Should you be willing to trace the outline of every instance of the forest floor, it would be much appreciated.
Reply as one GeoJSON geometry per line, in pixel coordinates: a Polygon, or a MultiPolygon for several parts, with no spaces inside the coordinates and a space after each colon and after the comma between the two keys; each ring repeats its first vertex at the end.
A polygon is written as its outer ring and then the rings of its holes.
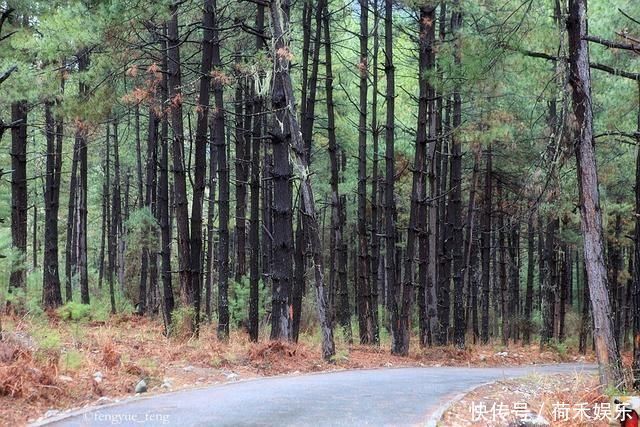
{"type": "Polygon", "coordinates": [[[107,403],[135,394],[136,384],[144,378],[151,394],[191,387],[235,381],[255,377],[350,369],[409,366],[499,366],[569,362],[593,362],[593,355],[579,356],[570,348],[558,346],[541,352],[538,345],[525,346],[511,345],[507,348],[499,345],[469,346],[464,350],[448,347],[421,349],[416,344],[407,358],[390,355],[388,337],[383,336],[380,348],[349,344],[338,337],[336,344],[336,356],[332,364],[321,360],[319,338],[316,334],[302,333],[298,344],[267,341],[266,332],[259,343],[250,343],[244,331],[232,331],[228,345],[217,340],[215,326],[203,325],[199,339],[191,337],[164,337],[161,321],[130,315],[116,315],[105,321],[63,321],[57,313],[39,317],[2,317],[3,339],[0,343],[0,425],[20,425],[67,409],[107,403]]]}

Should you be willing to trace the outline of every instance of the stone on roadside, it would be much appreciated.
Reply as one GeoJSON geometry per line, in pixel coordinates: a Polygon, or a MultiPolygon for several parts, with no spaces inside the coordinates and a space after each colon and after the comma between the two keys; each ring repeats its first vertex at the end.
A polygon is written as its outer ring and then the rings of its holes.
{"type": "Polygon", "coordinates": [[[147,392],[147,384],[145,380],[143,379],[136,384],[135,389],[135,393],[143,393],[147,392]]]}

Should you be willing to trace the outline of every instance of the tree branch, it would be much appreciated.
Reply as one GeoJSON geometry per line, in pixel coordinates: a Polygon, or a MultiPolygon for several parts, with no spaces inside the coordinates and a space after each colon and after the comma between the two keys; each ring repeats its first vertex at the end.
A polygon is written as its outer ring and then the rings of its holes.
{"type": "Polygon", "coordinates": [[[17,65],[14,65],[12,66],[1,74],[0,75],[0,84],[4,82],[13,72],[17,70],[17,65]]]}
{"type": "MultiPolygon", "coordinates": [[[[606,72],[613,75],[623,77],[632,80],[636,81],[640,81],[640,73],[634,73],[623,70],[617,69],[603,64],[590,62],[590,68],[591,68],[606,72]]],[[[548,60],[557,61],[558,57],[541,52],[530,51],[521,49],[517,51],[526,56],[548,60]]]]}
{"type": "Polygon", "coordinates": [[[596,36],[590,36],[588,35],[584,37],[584,41],[585,40],[603,45],[610,48],[614,48],[618,49],[629,50],[640,54],[640,44],[632,44],[617,42],[609,40],[596,36]]]}

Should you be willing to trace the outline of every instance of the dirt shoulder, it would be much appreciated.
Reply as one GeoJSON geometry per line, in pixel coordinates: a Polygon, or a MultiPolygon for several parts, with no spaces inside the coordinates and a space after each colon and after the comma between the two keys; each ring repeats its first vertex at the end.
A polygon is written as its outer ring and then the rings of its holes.
{"type": "Polygon", "coordinates": [[[353,345],[338,338],[336,344],[337,355],[331,364],[321,360],[319,337],[310,333],[302,333],[298,344],[267,341],[266,331],[260,343],[250,343],[245,332],[233,331],[228,344],[217,341],[215,326],[203,325],[199,339],[188,337],[164,337],[160,322],[135,316],[116,316],[105,322],[82,322],[64,321],[54,316],[43,319],[3,318],[3,339],[0,343],[0,425],[21,425],[74,408],[107,403],[134,395],[136,387],[143,378],[148,393],[159,393],[256,377],[350,369],[409,366],[501,366],[569,362],[593,362],[593,355],[577,356],[568,351],[540,351],[538,346],[515,346],[505,349],[499,346],[470,346],[463,351],[451,347],[420,349],[416,344],[407,358],[390,355],[388,338],[383,337],[380,347],[353,345]]]}
{"type": "Polygon", "coordinates": [[[561,375],[533,375],[523,378],[499,381],[475,389],[453,404],[444,413],[438,425],[450,427],[467,426],[479,427],[494,426],[517,426],[521,425],[534,426],[609,426],[608,414],[615,414],[615,407],[610,406],[608,398],[602,394],[596,375],[582,374],[561,375]]]}

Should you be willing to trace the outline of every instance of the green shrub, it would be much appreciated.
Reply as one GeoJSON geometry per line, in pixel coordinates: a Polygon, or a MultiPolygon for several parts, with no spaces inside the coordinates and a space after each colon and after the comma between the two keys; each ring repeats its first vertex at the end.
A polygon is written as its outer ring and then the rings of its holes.
{"type": "Polygon", "coordinates": [[[71,301],[60,307],[57,311],[60,317],[64,320],[80,321],[81,320],[90,320],[92,317],[92,309],[93,307],[89,304],[82,304],[77,302],[71,301]]]}
{"type": "MultiPolygon", "coordinates": [[[[234,281],[230,283],[229,294],[229,300],[230,326],[239,327],[248,320],[248,311],[250,295],[250,282],[248,277],[244,276],[239,282],[234,281]]],[[[270,291],[266,288],[261,280],[258,285],[259,299],[259,319],[263,318],[271,299],[270,291]]]]}

